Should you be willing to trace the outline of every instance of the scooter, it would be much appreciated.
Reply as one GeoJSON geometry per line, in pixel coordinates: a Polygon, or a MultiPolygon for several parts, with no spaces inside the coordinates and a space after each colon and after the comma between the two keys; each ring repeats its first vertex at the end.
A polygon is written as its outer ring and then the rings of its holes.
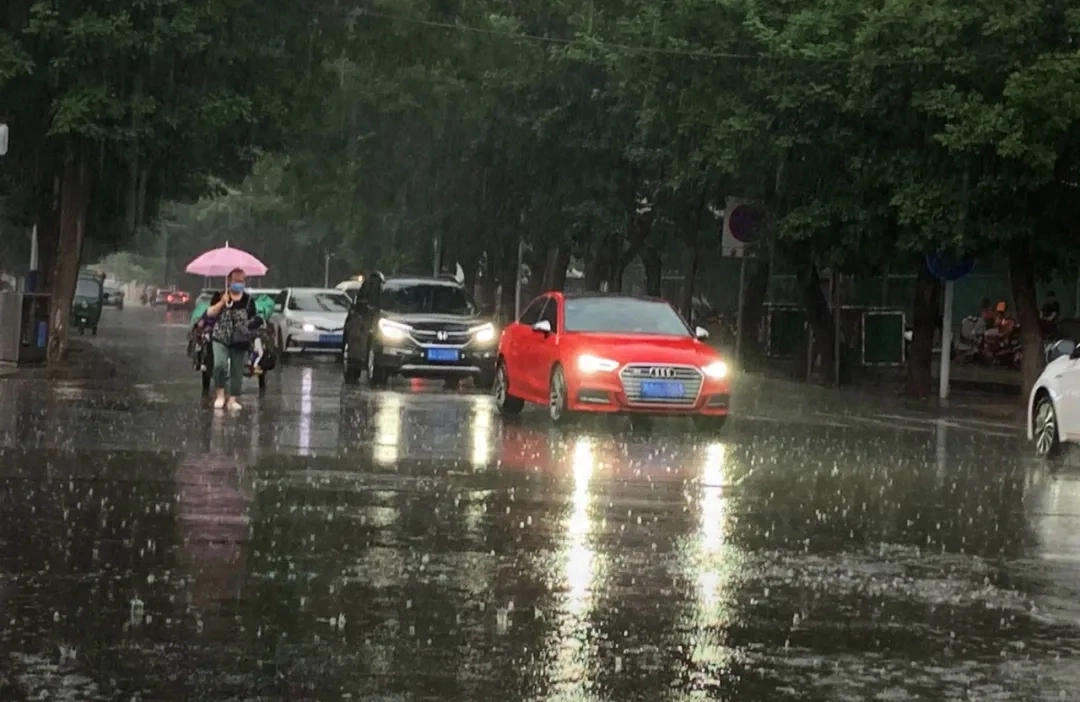
{"type": "MultiPolygon", "coordinates": [[[[260,329],[257,333],[245,365],[244,376],[257,378],[260,393],[266,390],[266,373],[276,366],[276,355],[269,340],[270,334],[265,333],[265,329],[260,329]]],[[[189,354],[193,361],[194,367],[201,375],[203,393],[210,391],[213,379],[213,346],[211,342],[211,327],[194,327],[189,344],[189,354]]]]}

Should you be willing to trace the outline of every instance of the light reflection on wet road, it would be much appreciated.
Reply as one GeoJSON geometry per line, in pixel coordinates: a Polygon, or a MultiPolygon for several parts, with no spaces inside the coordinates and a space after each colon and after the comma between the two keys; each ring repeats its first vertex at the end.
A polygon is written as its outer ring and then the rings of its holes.
{"type": "Polygon", "coordinates": [[[295,362],[272,376],[266,397],[248,397],[241,417],[220,417],[201,407],[197,378],[184,362],[182,324],[161,326],[162,314],[132,309],[109,315],[98,343],[127,359],[122,377],[105,383],[0,380],[0,699],[147,700],[647,700],[1080,699],[1080,485],[1071,466],[1050,472],[1004,427],[839,410],[823,416],[782,398],[755,398],[752,417],[733,421],[720,437],[697,437],[680,424],[659,423],[649,434],[604,422],[556,432],[535,412],[516,424],[502,423],[487,397],[398,385],[391,391],[342,390],[338,368],[328,359],[295,362]]]}

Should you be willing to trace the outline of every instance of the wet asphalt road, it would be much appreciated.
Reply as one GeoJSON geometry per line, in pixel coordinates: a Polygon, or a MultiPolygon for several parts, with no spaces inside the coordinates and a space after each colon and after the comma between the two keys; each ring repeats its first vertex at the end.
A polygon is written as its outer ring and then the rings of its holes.
{"type": "Polygon", "coordinates": [[[696,436],[679,422],[659,422],[648,433],[605,421],[562,432],[549,429],[541,410],[504,425],[487,397],[400,382],[388,392],[344,389],[331,359],[299,360],[272,374],[266,395],[256,399],[250,380],[242,416],[216,416],[201,399],[197,378],[183,355],[186,316],[134,308],[107,312],[97,344],[123,362],[120,377],[99,382],[0,379],[0,699],[71,700],[790,700],[1080,700],[1080,471],[1035,462],[1015,428],[991,422],[943,422],[851,407],[816,413],[795,398],[735,397],[739,416],[716,438],[696,436]]]}

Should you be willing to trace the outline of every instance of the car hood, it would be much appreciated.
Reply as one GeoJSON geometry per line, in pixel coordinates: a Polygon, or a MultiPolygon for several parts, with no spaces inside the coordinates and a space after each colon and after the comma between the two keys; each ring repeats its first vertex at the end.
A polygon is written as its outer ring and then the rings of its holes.
{"type": "Polygon", "coordinates": [[[694,338],[652,335],[594,334],[566,334],[566,340],[573,339],[573,348],[578,353],[589,353],[616,361],[622,365],[630,363],[651,363],[702,366],[723,359],[718,351],[694,338]]]}
{"type": "Polygon", "coordinates": [[[465,315],[422,313],[407,314],[384,312],[381,317],[406,324],[458,324],[472,326],[477,326],[489,321],[481,317],[465,315]]]}
{"type": "Polygon", "coordinates": [[[337,313],[292,311],[288,315],[288,319],[301,323],[309,323],[325,329],[339,329],[343,327],[347,316],[345,312],[337,313]]]}

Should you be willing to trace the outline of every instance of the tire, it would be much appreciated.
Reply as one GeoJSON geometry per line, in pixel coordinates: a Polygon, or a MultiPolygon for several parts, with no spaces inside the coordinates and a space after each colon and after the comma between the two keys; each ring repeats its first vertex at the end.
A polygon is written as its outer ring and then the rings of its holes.
{"type": "Polygon", "coordinates": [[[1058,425],[1054,404],[1049,396],[1044,395],[1039,400],[1036,406],[1033,422],[1033,432],[1035,443],[1036,455],[1042,458],[1054,458],[1061,454],[1061,444],[1059,436],[1058,425]]]}
{"type": "Polygon", "coordinates": [[[97,336],[98,332],[98,328],[99,327],[96,326],[92,327],[91,332],[92,336],[97,336]]]}
{"type": "Polygon", "coordinates": [[[374,340],[369,342],[368,349],[366,371],[367,373],[369,386],[373,388],[383,388],[388,384],[389,374],[385,368],[377,364],[376,359],[376,346],[374,340]]]}
{"type": "Polygon", "coordinates": [[[556,364],[552,371],[549,381],[549,396],[548,409],[549,417],[555,426],[564,426],[572,423],[574,417],[568,406],[568,390],[563,369],[560,365],[556,364]]]}
{"type": "Polygon", "coordinates": [[[344,344],[341,357],[343,376],[346,385],[354,385],[358,383],[363,369],[354,362],[349,359],[349,343],[344,344]]]}
{"type": "Polygon", "coordinates": [[[695,415],[693,419],[694,426],[699,432],[711,434],[719,433],[725,425],[727,417],[723,416],[695,415]]]}
{"type": "Polygon", "coordinates": [[[85,335],[86,330],[85,327],[79,326],[78,328],[78,332],[80,336],[85,335]]]}
{"type": "Polygon", "coordinates": [[[505,417],[515,417],[519,415],[524,407],[524,403],[522,399],[509,394],[509,379],[505,365],[500,360],[494,375],[492,390],[497,408],[501,415],[505,417]]]}
{"type": "Polygon", "coordinates": [[[202,371],[201,374],[201,383],[203,392],[205,393],[210,391],[212,383],[212,374],[208,371],[202,371]]]}

